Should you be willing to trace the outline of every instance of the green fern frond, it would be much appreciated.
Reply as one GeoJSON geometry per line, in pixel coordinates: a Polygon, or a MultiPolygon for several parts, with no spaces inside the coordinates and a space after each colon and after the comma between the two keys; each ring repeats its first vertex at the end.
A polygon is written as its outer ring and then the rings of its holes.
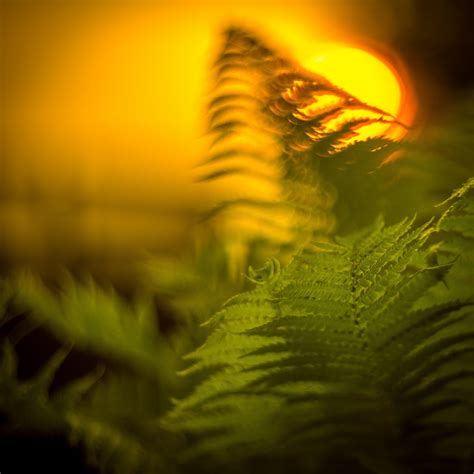
{"type": "Polygon", "coordinates": [[[6,340],[3,344],[3,351],[0,368],[0,412],[7,416],[8,423],[4,429],[14,432],[25,433],[32,433],[39,432],[48,434],[65,432],[67,428],[66,416],[69,411],[74,409],[78,402],[87,394],[104,372],[100,369],[90,373],[69,383],[53,394],[50,393],[51,384],[56,373],[70,350],[61,349],[55,353],[33,378],[20,382],[17,377],[17,358],[13,348],[6,340]]]}
{"type": "MultiPolygon", "coordinates": [[[[128,385],[123,384],[121,380],[115,379],[118,383],[110,384],[110,374],[103,380],[104,369],[100,368],[70,382],[51,393],[51,384],[56,373],[69,351],[65,349],[58,350],[42,368],[37,375],[25,381],[18,381],[16,370],[17,362],[13,348],[8,343],[4,343],[0,369],[0,413],[7,416],[7,423],[2,429],[2,434],[58,434],[69,438],[71,444],[82,448],[88,464],[97,468],[104,473],[138,473],[173,472],[172,462],[165,455],[176,442],[165,433],[156,429],[151,420],[163,409],[159,402],[160,396],[154,398],[153,409],[143,404],[143,396],[134,403],[130,394],[130,382],[133,382],[132,388],[145,384],[150,389],[150,384],[141,379],[127,380],[128,385]],[[104,390],[114,394],[113,399],[105,394],[104,390]],[[116,396],[124,396],[119,402],[116,396]],[[146,412],[139,414],[138,410],[146,412]]],[[[156,386],[149,396],[157,393],[156,386]]]]}
{"type": "Polygon", "coordinates": [[[107,291],[99,287],[91,280],[83,283],[67,278],[61,291],[56,295],[37,279],[25,274],[16,281],[18,305],[30,314],[32,318],[48,329],[61,341],[69,341],[79,348],[107,359],[115,360],[145,375],[166,381],[171,387],[174,379],[173,372],[174,357],[165,340],[158,335],[154,314],[150,305],[145,302],[139,302],[133,308],[111,290],[107,291]]]}
{"type": "MultiPolygon", "coordinates": [[[[206,342],[185,358],[194,362],[183,374],[203,373],[202,382],[163,419],[163,426],[188,435],[193,441],[183,455],[185,460],[202,458],[227,465],[238,461],[248,468],[260,460],[276,466],[291,459],[296,471],[312,466],[313,472],[324,472],[341,451],[374,473],[439,472],[422,470],[425,463],[438,461],[444,467],[449,457],[453,471],[470,459],[474,417],[472,401],[474,393],[474,344],[472,286],[464,280],[462,293],[452,294],[450,300],[439,294],[439,286],[447,283],[458,262],[430,265],[434,251],[426,241],[442,229],[447,240],[452,231],[445,214],[436,224],[431,222],[416,228],[410,220],[391,227],[383,227],[379,219],[371,229],[349,238],[339,239],[337,244],[315,243],[298,253],[287,267],[274,272],[270,263],[261,272],[251,271],[251,279],[260,274],[256,288],[231,299],[207,324],[211,332],[206,342]]],[[[449,218],[472,207],[472,199],[466,191],[457,194],[449,218]]],[[[469,219],[463,219],[462,230],[471,228],[469,219]]],[[[441,252],[443,243],[435,247],[441,252]]]]}
{"type": "Polygon", "coordinates": [[[6,422],[2,428],[2,434],[55,434],[69,437],[70,442],[81,447],[87,462],[105,473],[173,472],[172,465],[165,455],[177,441],[156,427],[152,420],[160,415],[168,408],[167,391],[177,387],[170,375],[173,360],[169,360],[170,354],[157,332],[150,308],[144,304],[133,308],[115,294],[105,291],[89,281],[83,285],[69,277],[60,294],[56,294],[30,276],[9,281],[15,305],[27,311],[27,318],[33,318],[50,331],[61,341],[73,341],[77,348],[96,355],[109,364],[106,371],[103,364],[86,374],[56,388],[51,388],[57,372],[70,350],[62,349],[56,352],[34,377],[20,382],[17,373],[17,358],[12,345],[6,338],[3,344],[4,351],[0,366],[0,413],[5,416],[6,422]]]}
{"type": "Polygon", "coordinates": [[[199,325],[207,319],[209,315],[218,310],[227,299],[242,290],[246,282],[241,278],[234,278],[235,270],[231,266],[223,247],[215,241],[207,242],[197,242],[195,251],[185,258],[178,259],[151,257],[140,265],[140,272],[141,286],[146,294],[156,296],[171,314],[173,321],[173,326],[166,336],[176,353],[181,355],[201,344],[205,335],[199,325]]]}
{"type": "Polygon", "coordinates": [[[473,283],[472,270],[474,266],[474,179],[470,179],[439,206],[448,206],[438,221],[436,228],[442,237],[442,241],[437,245],[437,264],[442,265],[449,264],[450,268],[443,282],[438,284],[425,299],[419,302],[420,306],[434,299],[440,303],[456,298],[460,300],[472,299],[472,291],[473,283]]]}

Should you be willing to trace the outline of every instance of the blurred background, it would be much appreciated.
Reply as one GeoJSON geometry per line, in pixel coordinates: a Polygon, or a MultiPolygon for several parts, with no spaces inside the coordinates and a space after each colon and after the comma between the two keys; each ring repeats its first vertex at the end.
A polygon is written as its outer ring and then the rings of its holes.
{"type": "MultiPolygon", "coordinates": [[[[0,260],[3,270],[26,265],[42,273],[53,273],[63,266],[120,281],[129,273],[130,263],[148,252],[178,256],[191,242],[197,215],[215,202],[242,189],[242,182],[195,183],[195,167],[206,151],[205,122],[211,67],[222,29],[232,23],[245,24],[262,31],[303,64],[318,54],[325,43],[340,42],[373,50],[397,68],[411,102],[413,130],[431,139],[463,112],[470,119],[460,132],[459,149],[454,152],[449,144],[441,153],[452,154],[452,176],[446,176],[442,166],[436,182],[428,183],[441,198],[472,172],[471,148],[473,119],[472,12],[471,0],[354,0],[232,1],[224,2],[120,0],[1,0],[0,151],[0,260]]],[[[416,209],[403,209],[405,215],[416,209]]]]}

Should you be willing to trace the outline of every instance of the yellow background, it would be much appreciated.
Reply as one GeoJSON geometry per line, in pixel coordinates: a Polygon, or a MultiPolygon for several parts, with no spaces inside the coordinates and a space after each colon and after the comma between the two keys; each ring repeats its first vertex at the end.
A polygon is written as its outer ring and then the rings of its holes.
{"type": "Polygon", "coordinates": [[[205,152],[205,105],[210,86],[210,66],[218,46],[219,35],[224,26],[234,23],[259,28],[287,52],[302,62],[318,54],[320,45],[338,40],[371,47],[389,42],[396,29],[390,10],[378,2],[338,1],[245,2],[59,1],[19,1],[2,2],[2,60],[1,95],[0,239],[2,259],[7,264],[30,264],[46,267],[57,264],[101,269],[123,265],[144,250],[179,252],[188,241],[196,214],[221,198],[241,192],[239,184],[194,184],[194,168],[205,152]]]}

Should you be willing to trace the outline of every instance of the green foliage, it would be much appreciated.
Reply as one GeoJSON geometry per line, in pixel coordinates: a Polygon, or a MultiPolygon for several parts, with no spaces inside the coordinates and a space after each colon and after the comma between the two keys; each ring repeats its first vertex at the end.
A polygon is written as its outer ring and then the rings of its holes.
{"type": "Polygon", "coordinates": [[[472,197],[472,191],[474,187],[474,179],[471,178],[466,184],[453,193],[453,194],[444,204],[453,203],[443,216],[438,225],[439,231],[446,233],[445,237],[440,246],[440,261],[454,261],[452,268],[446,278],[446,285],[444,289],[447,298],[451,297],[455,295],[459,298],[467,298],[471,295],[472,277],[472,270],[474,267],[474,254],[473,250],[474,238],[474,203],[472,197]]]}
{"type": "Polygon", "coordinates": [[[114,423],[96,414],[92,416],[76,412],[68,415],[67,419],[69,431],[69,439],[72,444],[80,444],[84,449],[88,464],[99,467],[101,472],[111,472],[119,474],[170,472],[175,471],[166,458],[166,450],[162,445],[162,439],[156,431],[152,433],[135,420],[135,431],[129,427],[118,422],[114,423]]]}
{"type": "MultiPolygon", "coordinates": [[[[278,187],[278,198],[272,201],[253,196],[220,202],[207,218],[240,208],[245,218],[255,219],[262,226],[223,237],[209,222],[192,258],[180,262],[154,258],[144,264],[137,297],[130,301],[90,280],[83,282],[67,277],[58,289],[28,274],[0,280],[0,328],[2,332],[2,356],[0,362],[0,415],[6,419],[1,434],[59,433],[83,449],[87,462],[103,473],[189,473],[229,471],[233,474],[271,472],[422,474],[471,472],[474,461],[474,330],[473,319],[474,217],[473,178],[451,195],[441,216],[420,226],[414,219],[386,226],[380,217],[367,228],[359,224],[377,214],[379,202],[396,197],[401,208],[414,197],[403,189],[385,193],[386,178],[394,169],[382,164],[402,145],[383,137],[352,141],[360,129],[378,121],[403,126],[387,114],[361,102],[319,76],[313,75],[242,29],[229,29],[216,66],[216,87],[209,108],[211,148],[204,181],[238,173],[278,187]],[[53,337],[59,347],[44,365],[29,378],[20,377],[20,344],[40,328],[53,337]],[[58,375],[71,355],[91,357],[93,364],[64,384],[58,375]],[[159,328],[155,299],[171,313],[173,329],[159,328]],[[271,255],[262,268],[250,267],[244,280],[239,273],[245,262],[261,262],[271,255]],[[345,192],[353,207],[333,203],[345,192]],[[332,238],[336,213],[343,232],[332,238]],[[340,118],[336,128],[326,128],[327,122],[340,118]],[[318,102],[322,96],[332,96],[332,103],[318,102]],[[359,119],[344,114],[357,109],[359,119]]],[[[408,153],[423,155],[422,167],[433,157],[418,145],[403,145],[408,153]]],[[[468,158],[463,158],[466,169],[453,173],[453,181],[466,176],[468,158]]],[[[471,150],[465,133],[452,140],[471,150]]]]}
{"type": "Polygon", "coordinates": [[[16,281],[18,306],[30,313],[32,319],[45,326],[61,341],[71,341],[78,347],[103,357],[127,364],[134,370],[143,372],[146,376],[166,380],[169,384],[173,379],[173,355],[157,331],[154,310],[148,301],[138,301],[133,308],[111,290],[107,291],[94,284],[91,280],[84,283],[77,282],[68,276],[59,295],[54,294],[42,283],[30,275],[23,275],[16,281]],[[163,361],[159,365],[156,361],[163,361]]]}
{"type": "MultiPolygon", "coordinates": [[[[150,430],[149,419],[154,412],[150,409],[142,419],[136,411],[130,410],[130,403],[134,400],[130,396],[118,402],[116,398],[128,388],[129,384],[119,383],[112,383],[108,380],[102,380],[103,368],[76,379],[51,394],[50,389],[54,376],[67,354],[68,350],[59,350],[32,379],[21,382],[17,380],[16,367],[16,357],[12,347],[5,342],[0,369],[0,411],[8,415],[7,432],[2,434],[17,433],[63,434],[67,436],[73,445],[83,446],[88,464],[99,467],[102,472],[125,473],[151,473],[163,471],[172,472],[172,469],[159,448],[164,438],[171,446],[171,438],[156,429],[150,430]],[[103,392],[112,390],[115,396],[113,399],[103,392]],[[104,410],[104,403],[112,404],[104,410]],[[95,402],[98,395],[101,403],[95,402]],[[93,398],[88,400],[91,394],[93,398]]],[[[127,380],[143,386],[144,380],[127,380]]],[[[139,406],[143,409],[143,399],[138,399],[139,406]]]]}
{"type": "Polygon", "coordinates": [[[227,299],[236,293],[243,290],[245,283],[240,275],[236,274],[236,269],[231,268],[229,260],[222,246],[215,241],[203,245],[189,256],[180,260],[174,259],[153,257],[146,260],[140,267],[142,289],[148,294],[155,295],[172,312],[174,328],[168,336],[175,351],[181,355],[202,342],[204,335],[199,325],[208,318],[210,314],[218,310],[227,299]]]}
{"type": "Polygon", "coordinates": [[[57,370],[67,355],[68,351],[63,349],[57,351],[32,379],[20,382],[17,378],[17,358],[14,350],[8,342],[4,342],[2,349],[2,355],[0,369],[0,411],[6,413],[9,419],[9,429],[26,432],[33,432],[40,431],[46,433],[62,432],[66,426],[66,417],[75,404],[87,393],[100,376],[102,371],[97,371],[75,380],[67,385],[50,397],[49,390],[55,374],[57,370]]]}
{"type": "MultiPolygon", "coordinates": [[[[5,429],[9,433],[58,433],[68,437],[72,443],[83,447],[88,462],[105,472],[150,473],[163,470],[172,471],[160,447],[165,439],[168,450],[175,442],[174,437],[151,425],[151,420],[163,414],[169,404],[169,394],[177,388],[174,372],[176,358],[164,339],[158,334],[153,312],[147,298],[141,298],[133,307],[112,291],[106,291],[89,280],[85,284],[67,277],[61,291],[55,293],[29,274],[11,279],[2,296],[12,307],[12,312],[20,310],[28,315],[14,327],[9,338],[5,340],[0,376],[0,412],[7,416],[8,422],[5,429]],[[9,339],[17,343],[39,325],[55,336],[58,341],[69,345],[68,350],[60,348],[36,375],[24,381],[18,380],[16,372],[16,354],[9,339]],[[51,386],[56,379],[57,371],[72,348],[95,356],[97,369],[92,368],[83,377],[77,377],[53,390],[51,386]]],[[[16,319],[9,317],[10,323],[16,319]]]]}
{"type": "MultiPolygon", "coordinates": [[[[165,425],[171,430],[183,430],[193,441],[184,454],[187,459],[202,458],[227,465],[238,462],[250,469],[257,461],[280,465],[291,460],[294,471],[326,472],[342,453],[370,472],[439,472],[449,465],[453,473],[471,459],[474,428],[474,373],[472,363],[474,359],[473,298],[472,279],[461,281],[458,276],[473,271],[465,260],[439,266],[427,264],[448,248],[456,254],[454,230],[471,236],[473,200],[469,193],[471,182],[453,196],[454,203],[436,224],[429,223],[415,229],[409,220],[386,228],[379,219],[371,229],[333,243],[314,243],[301,251],[281,272],[274,261],[263,271],[268,275],[255,289],[231,298],[222,309],[205,324],[212,329],[205,343],[186,357],[194,362],[184,373],[204,372],[203,381],[166,416],[165,425]],[[437,252],[425,242],[436,230],[451,231],[446,243],[437,244],[437,252]],[[458,291],[445,293],[439,287],[454,279],[459,286],[458,291]]],[[[472,246],[463,248],[472,254],[472,246]]]]}
{"type": "Polygon", "coordinates": [[[229,275],[220,257],[216,256],[206,298],[206,264],[194,274],[182,271],[179,278],[152,264],[140,297],[133,304],[89,281],[82,283],[68,277],[60,290],[52,289],[29,275],[2,281],[0,322],[11,326],[19,309],[25,316],[4,339],[0,376],[0,412],[8,418],[2,433],[61,433],[84,450],[87,461],[105,473],[212,472],[224,469],[235,472],[337,472],[351,468],[353,473],[413,473],[464,472],[473,460],[472,445],[474,430],[474,347],[472,270],[473,246],[474,182],[470,180],[442,205],[448,207],[440,218],[416,227],[411,219],[387,227],[380,218],[370,227],[329,242],[313,241],[301,249],[287,266],[272,258],[260,269],[249,268],[248,279],[252,288],[229,299],[201,328],[209,335],[203,344],[184,357],[193,364],[181,371],[181,384],[177,384],[171,372],[176,360],[163,335],[159,335],[150,301],[159,284],[175,304],[176,313],[196,322],[215,307],[232,287],[219,281],[229,275]],[[19,380],[14,345],[39,325],[50,332],[62,346],[36,374],[27,380],[19,380]],[[53,389],[56,373],[71,350],[95,355],[98,367],[53,389]],[[170,408],[169,396],[181,397],[170,408]],[[190,298],[179,301],[180,290],[190,298]]]}

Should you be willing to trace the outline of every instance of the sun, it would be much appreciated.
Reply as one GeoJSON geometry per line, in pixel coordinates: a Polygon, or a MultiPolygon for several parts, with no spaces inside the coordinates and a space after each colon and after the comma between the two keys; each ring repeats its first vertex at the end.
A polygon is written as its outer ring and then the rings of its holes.
{"type": "Polygon", "coordinates": [[[408,93],[409,91],[408,85],[402,74],[382,56],[363,49],[345,45],[337,44],[322,48],[321,53],[303,62],[306,69],[322,75],[336,85],[367,104],[375,106],[389,113],[394,117],[410,126],[413,118],[414,110],[413,102],[408,93]]]}

